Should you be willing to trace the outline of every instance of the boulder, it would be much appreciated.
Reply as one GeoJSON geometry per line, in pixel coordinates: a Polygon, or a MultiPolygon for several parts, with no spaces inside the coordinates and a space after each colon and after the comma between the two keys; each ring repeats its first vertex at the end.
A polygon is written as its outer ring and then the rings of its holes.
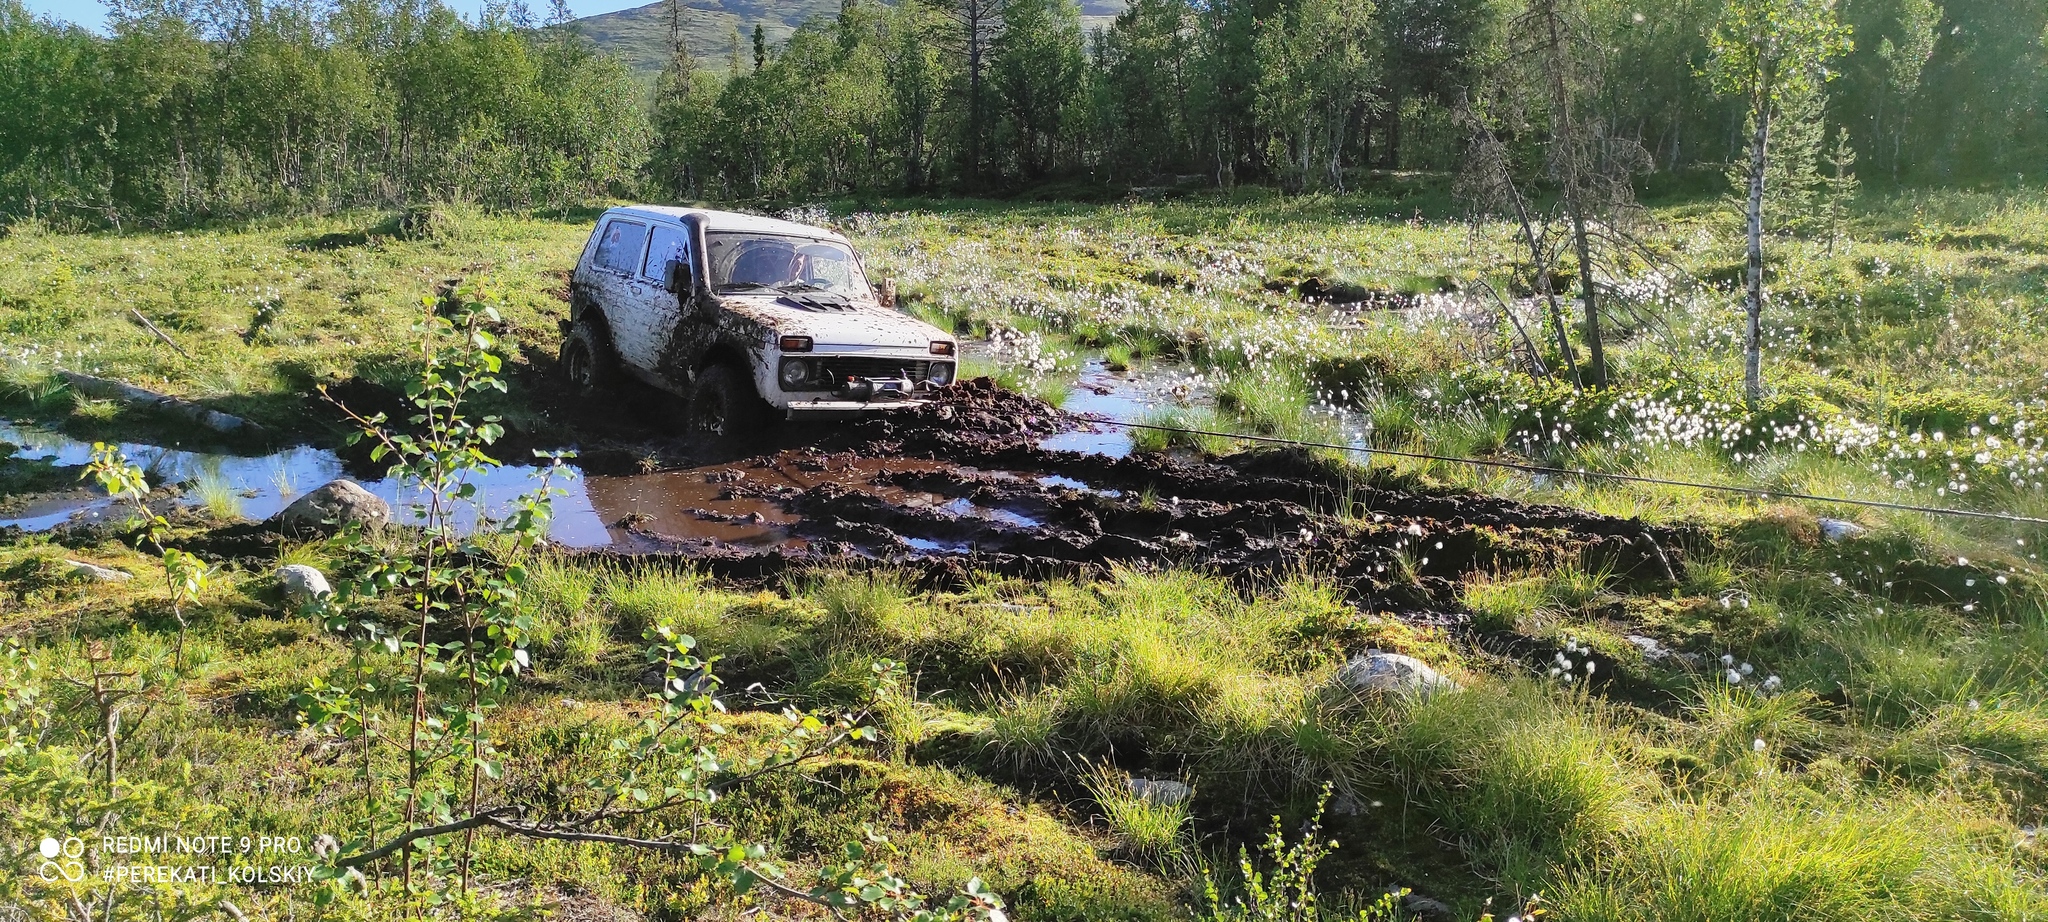
{"type": "Polygon", "coordinates": [[[1414,657],[1375,650],[1371,650],[1346,662],[1332,679],[1332,685],[1355,694],[1409,694],[1426,695],[1458,689],[1457,684],[1414,657]]]}
{"type": "Polygon", "coordinates": [[[1838,542],[1862,536],[1867,531],[1863,526],[1849,521],[1830,518],[1822,518],[1817,521],[1824,540],[1831,542],[1838,542]]]}
{"type": "Polygon", "coordinates": [[[122,571],[82,561],[66,559],[65,563],[71,567],[74,574],[101,582],[120,582],[132,579],[132,574],[122,571]]]}
{"type": "Polygon", "coordinates": [[[337,526],[360,525],[368,530],[380,528],[391,520],[391,510],[388,504],[355,482],[345,479],[337,479],[314,490],[297,499],[279,513],[273,520],[284,532],[330,534],[337,526]]]}
{"type": "Polygon", "coordinates": [[[322,573],[314,567],[301,564],[293,564],[280,567],[275,573],[286,598],[295,604],[304,604],[315,601],[331,593],[332,589],[322,573]]]}

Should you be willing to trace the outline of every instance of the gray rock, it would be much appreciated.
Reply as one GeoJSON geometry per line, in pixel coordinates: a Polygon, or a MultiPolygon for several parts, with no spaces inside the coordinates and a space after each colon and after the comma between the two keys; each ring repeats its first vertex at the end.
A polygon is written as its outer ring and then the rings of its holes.
{"type": "Polygon", "coordinates": [[[103,582],[120,582],[132,579],[133,575],[123,571],[105,567],[82,561],[66,559],[65,563],[70,566],[75,574],[103,582]]]}
{"type": "Polygon", "coordinates": [[[284,532],[329,534],[338,526],[358,524],[367,529],[378,529],[391,521],[391,509],[387,503],[355,482],[345,479],[337,479],[300,497],[279,513],[274,520],[284,532]]]}
{"type": "Polygon", "coordinates": [[[1627,635],[1625,639],[1632,645],[1638,648],[1646,661],[1655,662],[1663,659],[1671,655],[1671,651],[1662,646],[1660,642],[1653,638],[1641,635],[1627,635]]]}
{"type": "Polygon", "coordinates": [[[287,599],[295,604],[303,604],[315,601],[331,593],[332,589],[322,573],[314,567],[301,564],[293,564],[280,567],[275,573],[287,599]]]}
{"type": "Polygon", "coordinates": [[[658,663],[650,665],[640,673],[638,681],[644,687],[657,692],[673,691],[682,697],[691,697],[701,694],[714,694],[719,684],[715,678],[709,677],[702,666],[671,679],[666,677],[664,667],[658,663]]]}
{"type": "Polygon", "coordinates": [[[1824,539],[1834,543],[1860,536],[1866,533],[1867,529],[1860,525],[1848,521],[1830,518],[1819,518],[1818,524],[1824,539]]]}
{"type": "Polygon", "coordinates": [[[1450,906],[1440,901],[1421,895],[1410,893],[1401,898],[1401,908],[1412,916],[1424,922],[1456,922],[1458,916],[1450,906]]]}
{"type": "Polygon", "coordinates": [[[1370,649],[1364,654],[1349,660],[1334,676],[1332,684],[1356,694],[1379,693],[1431,695],[1440,692],[1458,690],[1457,684],[1414,657],[1370,649]]]}
{"type": "Polygon", "coordinates": [[[1191,795],[1191,788],[1186,784],[1175,781],[1132,777],[1127,780],[1130,792],[1135,798],[1159,805],[1171,805],[1185,802],[1191,795]]]}

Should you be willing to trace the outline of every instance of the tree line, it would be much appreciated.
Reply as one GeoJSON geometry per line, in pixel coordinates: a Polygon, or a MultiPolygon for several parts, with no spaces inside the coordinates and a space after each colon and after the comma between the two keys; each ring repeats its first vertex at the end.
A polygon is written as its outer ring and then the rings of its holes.
{"type": "MultiPolygon", "coordinates": [[[[560,2],[541,20],[516,2],[467,21],[434,0],[111,0],[107,36],[29,15],[18,0],[0,0],[0,202],[9,215],[57,212],[157,221],[273,208],[456,198],[516,207],[604,197],[787,198],[859,192],[997,193],[1052,183],[1101,186],[1274,184],[1291,190],[1340,189],[1367,170],[1465,171],[1480,133],[1555,189],[1556,122],[1563,119],[1604,177],[1731,166],[1746,175],[1757,133],[1755,89],[1727,75],[1730,47],[1776,40],[1728,30],[1770,18],[1774,0],[1135,0],[1105,28],[1085,29],[1075,0],[849,0],[776,46],[734,30],[725,61],[694,59],[684,38],[695,25],[686,1],[668,0],[672,58],[651,89],[575,33],[560,2]],[[1571,77],[1544,93],[1540,72],[1571,77]]],[[[1840,0],[1811,7],[1841,38],[1805,67],[1814,91],[1769,95],[1774,177],[1796,198],[1842,162],[1878,182],[2014,182],[2048,161],[2048,7],[2035,0],[1840,0]]]]}
{"type": "Polygon", "coordinates": [[[623,65],[569,35],[500,11],[470,23],[435,0],[200,0],[110,0],[108,36],[30,16],[18,0],[0,0],[0,205],[8,215],[161,221],[270,210],[453,197],[507,205],[565,203],[638,185],[650,140],[641,90],[623,65]]]}

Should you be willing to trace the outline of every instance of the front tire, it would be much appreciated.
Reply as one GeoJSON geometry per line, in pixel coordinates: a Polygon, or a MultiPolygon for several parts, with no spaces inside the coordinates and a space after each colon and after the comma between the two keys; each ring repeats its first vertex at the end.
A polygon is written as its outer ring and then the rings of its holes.
{"type": "Polygon", "coordinates": [[[587,314],[576,321],[562,345],[559,363],[564,375],[575,389],[584,396],[596,396],[613,389],[617,380],[617,365],[608,331],[601,320],[587,314]]]}
{"type": "Polygon", "coordinates": [[[762,401],[755,393],[752,384],[730,365],[715,365],[701,372],[693,389],[689,410],[689,429],[695,433],[717,436],[730,436],[745,433],[759,426],[764,420],[762,401]]]}

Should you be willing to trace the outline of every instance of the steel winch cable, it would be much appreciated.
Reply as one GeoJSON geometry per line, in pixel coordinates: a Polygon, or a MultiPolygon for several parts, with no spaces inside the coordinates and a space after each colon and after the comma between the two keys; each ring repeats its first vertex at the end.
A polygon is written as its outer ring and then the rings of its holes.
{"type": "Polygon", "coordinates": [[[1763,498],[1787,499],[2025,524],[2048,526],[2048,519],[2023,515],[1875,500],[1834,497],[1795,492],[1648,477],[1629,474],[1579,470],[1503,460],[1455,457],[1400,450],[1318,442],[1126,421],[1092,414],[1081,414],[1078,418],[1091,424],[1230,439],[1296,447],[1329,449],[1354,453],[1443,462],[1560,476],[1677,487],[1763,498]]]}

